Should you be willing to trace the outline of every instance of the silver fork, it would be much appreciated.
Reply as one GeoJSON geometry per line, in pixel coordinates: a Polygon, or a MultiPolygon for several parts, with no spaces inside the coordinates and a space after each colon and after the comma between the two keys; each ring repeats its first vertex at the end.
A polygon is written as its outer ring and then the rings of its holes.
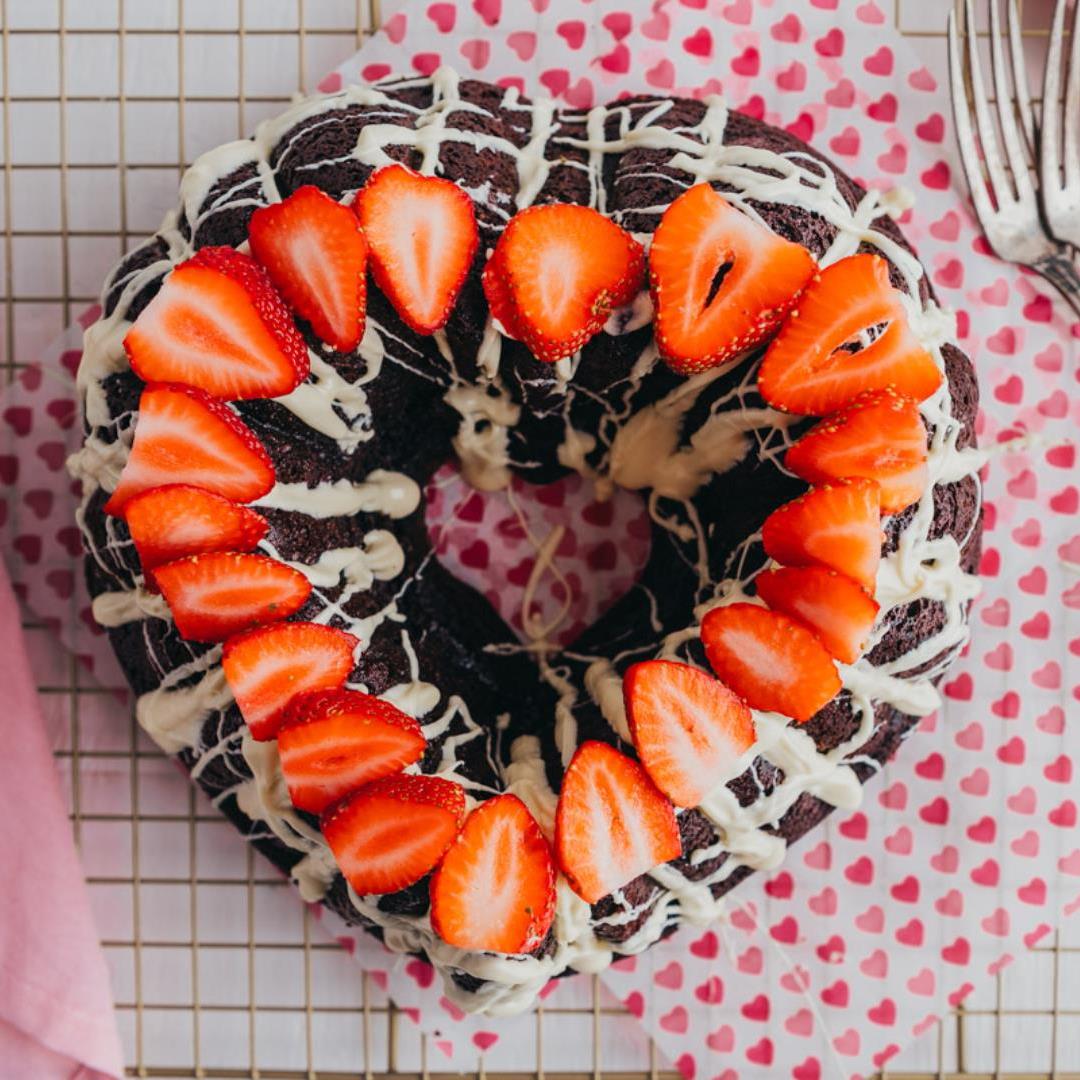
{"type": "Polygon", "coordinates": [[[1071,41],[1067,72],[1065,78],[1064,111],[1061,106],[1062,56],[1062,40],[1068,0],[1057,0],[1051,27],[1044,79],[1039,144],[1039,190],[1044,215],[1051,234],[1075,248],[1080,247],[1080,42],[1078,18],[1080,2],[1074,7],[1070,27],[1071,41]]]}
{"type": "MultiPolygon", "coordinates": [[[[1012,0],[1005,0],[1008,13],[1008,64],[1002,46],[999,0],[990,0],[991,67],[996,105],[997,128],[989,106],[978,51],[971,0],[963,0],[965,48],[961,52],[957,14],[951,10],[948,19],[948,46],[951,98],[961,160],[979,223],[993,251],[1002,259],[1028,266],[1055,286],[1076,314],[1080,316],[1080,277],[1073,262],[1070,230],[1080,243],[1080,154],[1076,128],[1080,103],[1080,61],[1072,62],[1067,85],[1077,100],[1065,109],[1064,170],[1058,144],[1061,121],[1057,100],[1060,92],[1061,68],[1060,34],[1067,0],[1058,0],[1055,16],[1057,39],[1052,35],[1043,95],[1052,91],[1053,104],[1048,110],[1045,96],[1042,127],[1037,123],[1028,94],[1018,14],[1012,0]],[[1031,174],[1037,160],[1054,185],[1037,192],[1031,174]],[[1058,221],[1053,233],[1047,226],[1051,220],[1058,221]]],[[[1071,51],[1074,59],[1080,50],[1075,39],[1071,51]]]]}

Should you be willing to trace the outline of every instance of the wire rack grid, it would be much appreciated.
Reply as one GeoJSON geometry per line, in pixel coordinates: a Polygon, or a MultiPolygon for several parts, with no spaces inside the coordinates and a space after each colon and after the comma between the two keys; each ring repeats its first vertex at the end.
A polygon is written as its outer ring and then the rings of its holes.
{"type": "MultiPolygon", "coordinates": [[[[260,861],[139,730],[110,689],[91,683],[72,658],[58,650],[47,627],[29,621],[25,630],[110,966],[129,1074],[154,1077],[303,1078],[426,1076],[436,1067],[425,1040],[343,950],[324,935],[282,879],[260,861]]],[[[246,134],[351,53],[381,22],[380,0],[0,0],[3,115],[0,205],[4,227],[0,296],[4,314],[0,362],[6,382],[95,300],[101,279],[132,241],[155,229],[186,162],[211,145],[246,134]]],[[[1018,964],[1026,976],[1002,975],[900,1057],[889,1078],[1080,1077],[1057,1069],[1080,1024],[1080,981],[1071,976],[1080,943],[1055,938],[1018,964]]],[[[500,1057],[478,1060],[477,1076],[545,1075],[632,1080],[672,1076],[634,1020],[591,979],[580,977],[560,991],[558,1007],[540,1008],[500,1057]]],[[[893,0],[897,28],[914,39],[927,64],[944,67],[941,8],[920,0],[893,0]]],[[[1028,0],[1029,35],[1045,36],[1046,17],[1028,0]]]]}

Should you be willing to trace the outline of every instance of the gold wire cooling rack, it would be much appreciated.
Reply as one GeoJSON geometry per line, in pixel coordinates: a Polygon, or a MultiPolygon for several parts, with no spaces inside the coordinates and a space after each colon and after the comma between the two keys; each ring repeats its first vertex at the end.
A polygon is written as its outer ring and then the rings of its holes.
{"type": "MultiPolygon", "coordinates": [[[[325,940],[281,878],[262,868],[249,847],[241,860],[231,830],[140,734],[132,716],[118,717],[116,700],[55,649],[46,626],[26,626],[77,839],[97,853],[86,871],[113,978],[129,1074],[138,1076],[247,1078],[428,1077],[435,1066],[424,1040],[336,944],[325,940]],[[204,929],[210,912],[215,916],[213,936],[204,929]]],[[[3,223],[1,366],[7,382],[96,297],[100,280],[129,243],[156,228],[162,207],[173,204],[177,175],[200,150],[247,132],[351,53],[380,22],[380,0],[0,0],[3,109],[3,223]]],[[[898,1059],[902,1067],[881,1079],[1006,1077],[1067,1079],[1063,1047],[1074,1051],[1080,1020],[1080,981],[1072,977],[1080,945],[1055,938],[1036,949],[898,1059]]],[[[539,1009],[512,1062],[481,1062],[477,1075],[643,1080],[672,1075],[629,1015],[602,993],[598,981],[581,978],[561,1006],[539,1009]],[[576,1047],[573,1069],[566,1065],[566,1044],[576,1047]]],[[[893,0],[896,23],[936,70],[944,70],[943,5],[920,0],[893,0]]]]}

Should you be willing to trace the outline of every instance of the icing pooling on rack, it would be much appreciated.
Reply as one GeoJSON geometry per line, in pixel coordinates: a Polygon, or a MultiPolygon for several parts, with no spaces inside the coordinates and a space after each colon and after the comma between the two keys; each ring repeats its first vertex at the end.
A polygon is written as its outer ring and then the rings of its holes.
{"type": "MultiPolygon", "coordinates": [[[[479,189],[470,193],[503,220],[535,199],[556,163],[544,155],[550,142],[587,154],[586,162],[562,158],[557,165],[586,173],[594,206],[608,210],[600,171],[605,155],[637,148],[663,149],[690,180],[722,181],[732,202],[756,218],[753,202],[789,204],[819,214],[838,230],[825,264],[870,243],[899,267],[907,283],[911,324],[938,361],[951,328],[939,311],[916,302],[921,270],[914,257],[873,226],[884,208],[873,193],[851,210],[830,171],[809,157],[723,143],[728,111],[713,98],[696,128],[674,130],[659,125],[673,104],[598,107],[584,117],[584,137],[564,133],[549,101],[524,105],[508,90],[502,108],[522,115],[524,142],[446,126],[454,111],[484,111],[459,96],[455,74],[444,69],[407,85],[433,87],[432,104],[412,108],[376,88],[360,87],[301,103],[260,127],[253,140],[228,144],[200,158],[182,180],[181,203],[190,234],[217,208],[279,200],[270,158],[287,159],[297,136],[285,137],[302,120],[307,133],[352,104],[368,106],[372,118],[345,155],[375,166],[391,161],[386,146],[413,145],[426,172],[435,171],[440,148],[448,139],[511,156],[519,179],[516,206],[479,189]],[[236,169],[253,166],[254,176],[208,201],[216,183],[236,169]],[[413,127],[389,122],[405,115],[413,127]]],[[[721,784],[700,807],[718,829],[719,843],[692,856],[696,866],[726,851],[730,855],[712,876],[692,883],[669,866],[651,872],[661,888],[641,913],[622,903],[608,923],[644,922],[618,953],[641,952],[675,919],[711,920],[721,909],[708,887],[742,865],[769,869],[784,856],[784,840],[761,829],[776,822],[804,791],[842,808],[856,805],[862,789],[848,764],[873,733],[875,700],[919,716],[937,704],[931,680],[965,640],[964,609],[974,587],[960,569],[961,540],[928,538],[933,517],[932,486],[879,573],[878,594],[883,610],[921,598],[940,600],[946,613],[943,628],[905,657],[874,668],[864,660],[840,670],[860,726],[845,744],[823,755],[805,732],[774,715],[756,714],[758,739],[752,753],[783,769],[785,779],[746,808],[721,784]],[[937,665],[918,679],[902,678],[907,670],[932,659],[937,665]]],[[[704,391],[732,368],[695,375],[662,399],[633,411],[632,394],[659,361],[650,343],[631,372],[620,404],[604,406],[616,434],[605,447],[566,420],[557,459],[593,481],[601,497],[615,486],[648,490],[650,516],[688,548],[703,594],[692,624],[663,638],[658,655],[682,659],[708,607],[746,598],[743,564],[752,536],[732,558],[724,581],[710,581],[705,538],[691,499],[707,477],[730,468],[751,452],[780,466],[791,419],[752,400],[756,371],[744,362],[739,383],[711,404],[707,419],[693,432],[682,431],[687,414],[704,391]]],[[[343,606],[375,580],[396,580],[405,570],[402,550],[388,529],[374,529],[359,547],[325,551],[314,565],[293,563],[310,578],[323,608],[315,619],[346,618],[364,642],[384,623],[398,623],[411,670],[383,695],[422,720],[429,739],[447,734],[438,768],[483,795],[488,790],[456,772],[458,747],[486,735],[461,700],[424,681],[396,600],[414,579],[404,577],[394,600],[364,620],[348,619],[343,606]]],[[[549,977],[568,967],[594,972],[607,964],[617,948],[596,937],[592,912],[560,878],[553,954],[545,959],[466,954],[433,937],[428,919],[387,914],[366,898],[352,897],[356,910],[382,927],[390,948],[425,951],[440,969],[459,968],[486,981],[474,994],[448,982],[448,994],[462,1007],[507,1011],[527,1006],[549,977]]],[[[115,311],[89,329],[79,381],[91,434],[71,465],[90,495],[95,485],[113,489],[130,445],[131,417],[111,417],[100,382],[127,364],[122,345],[132,298],[192,252],[173,212],[159,231],[165,257],[127,276],[115,311]]],[[[444,400],[462,416],[454,443],[469,483],[487,491],[505,488],[512,474],[509,435],[520,417],[500,378],[502,336],[490,320],[478,353],[479,385],[461,377],[445,335],[436,340],[452,380],[444,400]]],[[[312,351],[312,378],[279,403],[349,454],[375,435],[365,389],[388,360],[426,378],[421,360],[408,343],[371,319],[359,350],[365,374],[352,384],[312,351]]],[[[309,900],[321,896],[333,878],[333,864],[320,837],[290,808],[274,746],[241,735],[238,748],[253,775],[228,792],[246,814],[303,856],[292,873],[309,900]]],[[[138,720],[167,751],[198,749],[202,723],[232,701],[218,665],[220,649],[212,649],[160,674],[160,685],[138,701],[138,720]]],[[[257,504],[322,518],[364,512],[397,519],[416,511],[420,489],[405,475],[377,469],[358,482],[279,484],[257,504]]],[[[618,664],[638,656],[590,657],[582,688],[545,662],[551,626],[536,628],[529,646],[559,698],[554,723],[559,752],[566,762],[577,743],[573,706],[583,692],[593,699],[618,735],[627,736],[618,664]]],[[[501,775],[550,835],[555,804],[536,737],[519,736],[501,775]]],[[[958,448],[946,385],[922,410],[934,433],[929,460],[932,482],[952,483],[974,472],[978,455],[958,448]]],[[[138,584],[120,583],[94,603],[106,623],[162,615],[138,584]]],[[[643,293],[627,311],[611,317],[606,332],[623,334],[650,321],[651,305],[643,293]]],[[[560,389],[570,401],[575,360],[559,367],[560,389]]],[[[221,743],[196,758],[196,775],[222,748],[221,743]]],[[[550,552],[535,562],[534,579],[551,567],[550,552]]],[[[104,524],[109,545],[122,545],[110,519],[104,524]]],[[[664,205],[631,212],[659,216],[664,205]]],[[[302,163],[299,173],[328,163],[302,163]]],[[[881,621],[872,644],[886,632],[881,621]]]]}

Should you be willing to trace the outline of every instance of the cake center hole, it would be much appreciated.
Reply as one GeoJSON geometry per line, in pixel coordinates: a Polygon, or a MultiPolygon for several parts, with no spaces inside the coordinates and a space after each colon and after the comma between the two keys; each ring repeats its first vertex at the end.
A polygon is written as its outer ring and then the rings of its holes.
{"type": "Polygon", "coordinates": [[[448,570],[483,594],[521,640],[536,642],[541,637],[554,646],[566,646],[632,587],[649,557],[651,528],[645,501],[638,493],[618,488],[604,501],[596,499],[592,484],[575,474],[547,485],[533,485],[515,477],[505,491],[483,492],[468,485],[453,462],[438,470],[425,491],[425,523],[436,555],[448,570]]]}

